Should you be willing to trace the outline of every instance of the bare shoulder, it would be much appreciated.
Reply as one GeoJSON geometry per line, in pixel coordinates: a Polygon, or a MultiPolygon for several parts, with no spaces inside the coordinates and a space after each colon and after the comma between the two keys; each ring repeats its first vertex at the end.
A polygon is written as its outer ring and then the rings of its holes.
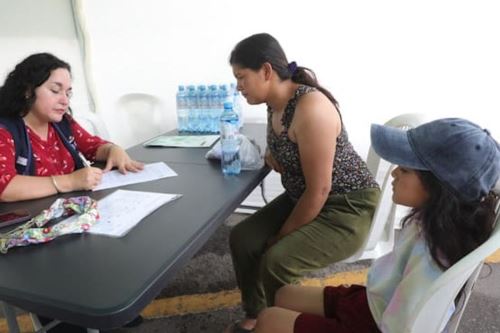
{"type": "Polygon", "coordinates": [[[319,91],[313,91],[302,96],[297,103],[295,114],[293,127],[298,130],[303,127],[328,128],[338,135],[340,132],[341,123],[339,113],[334,105],[324,94],[319,91]]]}

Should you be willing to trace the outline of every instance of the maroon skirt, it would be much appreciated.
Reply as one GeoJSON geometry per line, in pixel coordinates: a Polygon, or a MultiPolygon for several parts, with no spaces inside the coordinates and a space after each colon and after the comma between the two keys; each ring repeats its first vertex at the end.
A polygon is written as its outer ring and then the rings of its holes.
{"type": "Polygon", "coordinates": [[[329,286],[324,288],[324,309],[325,317],[311,314],[302,313],[296,319],[294,326],[294,333],[378,333],[380,332],[373,318],[370,310],[368,304],[365,287],[356,285],[346,287],[342,286],[334,287],[329,286]]]}

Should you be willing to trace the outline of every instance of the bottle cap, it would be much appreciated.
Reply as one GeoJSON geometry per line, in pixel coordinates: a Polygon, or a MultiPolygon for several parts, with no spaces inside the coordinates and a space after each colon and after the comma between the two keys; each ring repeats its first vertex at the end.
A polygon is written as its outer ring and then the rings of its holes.
{"type": "Polygon", "coordinates": [[[233,107],[233,103],[231,102],[224,102],[224,109],[232,109],[233,107]]]}

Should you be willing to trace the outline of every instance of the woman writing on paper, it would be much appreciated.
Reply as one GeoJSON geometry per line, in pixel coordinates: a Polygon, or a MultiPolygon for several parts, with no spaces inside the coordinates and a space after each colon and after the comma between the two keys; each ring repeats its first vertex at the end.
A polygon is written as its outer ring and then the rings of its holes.
{"type": "Polygon", "coordinates": [[[99,184],[103,173],[116,166],[122,174],[128,171],[136,172],[144,168],[142,163],[132,160],[122,148],[88,133],[70,115],[69,104],[72,92],[71,79],[71,69],[69,64],[48,53],[41,53],[31,55],[18,64],[8,76],[0,90],[0,201],[16,201],[40,198],[54,194],[82,190],[91,190],[99,184]],[[86,160],[106,162],[104,170],[90,166],[86,160]]]}

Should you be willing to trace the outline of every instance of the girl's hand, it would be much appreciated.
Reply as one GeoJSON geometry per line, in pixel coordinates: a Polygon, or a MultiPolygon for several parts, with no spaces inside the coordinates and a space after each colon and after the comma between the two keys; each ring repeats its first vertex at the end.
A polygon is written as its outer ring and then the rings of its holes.
{"type": "Polygon", "coordinates": [[[68,175],[69,177],[69,181],[70,189],[64,189],[64,192],[67,192],[79,190],[91,190],[100,184],[102,176],[103,171],[101,169],[93,167],[86,167],[79,169],[68,175]]]}
{"type": "Polygon", "coordinates": [[[117,167],[120,173],[125,174],[128,172],[126,171],[136,172],[144,169],[144,164],[140,162],[131,159],[127,153],[120,147],[116,145],[112,145],[109,149],[109,152],[107,158],[106,165],[103,171],[106,172],[110,170],[114,167],[117,167]]]}
{"type": "Polygon", "coordinates": [[[282,174],[283,168],[274,158],[269,150],[267,149],[265,153],[265,161],[268,166],[275,171],[282,174]]]}

